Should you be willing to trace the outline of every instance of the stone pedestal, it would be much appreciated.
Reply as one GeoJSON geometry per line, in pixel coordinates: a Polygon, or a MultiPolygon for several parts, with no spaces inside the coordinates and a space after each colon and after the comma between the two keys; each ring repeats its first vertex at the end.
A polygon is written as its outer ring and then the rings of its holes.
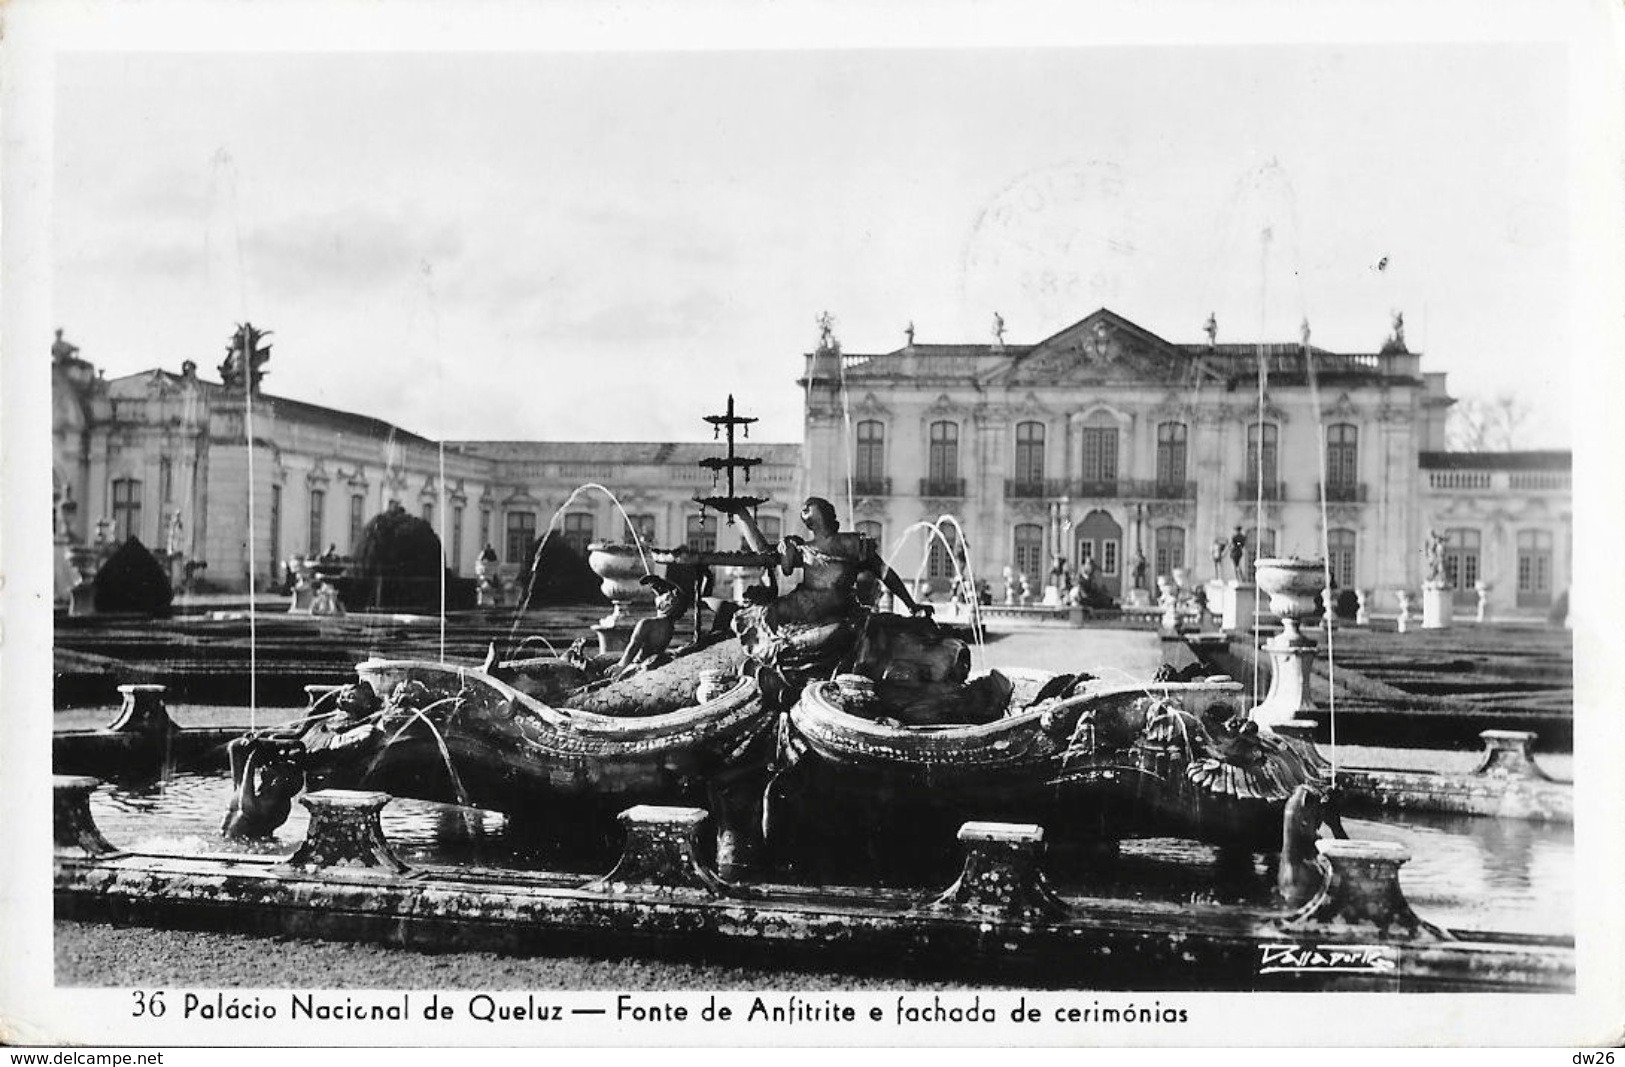
{"type": "Polygon", "coordinates": [[[640,582],[646,573],[644,559],[635,545],[605,542],[595,542],[589,546],[588,563],[601,580],[600,590],[612,603],[612,612],[591,627],[599,638],[599,650],[602,655],[618,655],[625,651],[636,623],[632,610],[637,605],[652,605],[655,598],[653,591],[640,582]]]}
{"type": "Polygon", "coordinates": [[[1125,605],[1132,608],[1144,609],[1151,606],[1151,596],[1149,591],[1143,588],[1136,587],[1128,591],[1125,597],[1125,605]]]}
{"type": "Polygon", "coordinates": [[[928,909],[980,913],[992,918],[1023,921],[1062,917],[1068,907],[1048,888],[1039,865],[1043,844],[1043,829],[1037,825],[988,822],[966,822],[957,835],[966,852],[963,870],[957,881],[927,905],[928,909]]]}
{"type": "Polygon", "coordinates": [[[1311,694],[1312,666],[1317,649],[1315,642],[1305,637],[1294,628],[1287,628],[1262,644],[1261,649],[1270,656],[1272,673],[1268,693],[1264,701],[1252,710],[1251,717],[1254,721],[1271,726],[1292,720],[1317,709],[1311,694]]]}
{"type": "Polygon", "coordinates": [[[120,712],[107,729],[116,732],[160,736],[167,734],[177,728],[169,716],[164,701],[166,686],[159,684],[126,684],[116,686],[122,697],[120,712]]]}
{"type": "Polygon", "coordinates": [[[1422,596],[1423,600],[1422,625],[1423,629],[1449,629],[1453,620],[1452,595],[1450,588],[1442,584],[1429,583],[1423,586],[1422,596]]]}
{"type": "Polygon", "coordinates": [[[1229,632],[1251,632],[1255,625],[1255,609],[1256,587],[1253,583],[1232,581],[1226,584],[1223,600],[1222,617],[1222,628],[1229,632]]]}
{"type": "Polygon", "coordinates": [[[684,895],[717,896],[724,890],[721,881],[699,861],[696,847],[698,830],[710,815],[701,808],[639,805],[622,812],[619,818],[627,836],[619,862],[608,875],[589,884],[586,889],[607,892],[655,892],[684,895]]]}
{"type": "Polygon", "coordinates": [[[1339,937],[1375,936],[1453,940],[1448,933],[1414,915],[1399,885],[1398,869],[1411,858],[1407,847],[1390,841],[1352,840],[1322,840],[1315,842],[1326,872],[1326,881],[1312,900],[1284,922],[1289,927],[1320,928],[1339,937]]]}
{"type": "Polygon", "coordinates": [[[288,866],[315,869],[355,867],[401,875],[411,869],[394,854],[382,832],[380,811],[392,799],[387,793],[345,790],[322,790],[303,797],[301,801],[311,813],[305,839],[288,862],[288,866]]]}
{"type": "Polygon", "coordinates": [[[98,857],[116,854],[121,852],[103,837],[96,824],[89,803],[90,796],[101,783],[94,777],[53,775],[53,825],[54,851],[59,855],[98,857]]]}
{"type": "Polygon", "coordinates": [[[1485,751],[1473,774],[1492,777],[1549,781],[1549,777],[1534,761],[1530,749],[1536,737],[1532,731],[1485,730],[1478,735],[1485,746],[1485,751]]]}

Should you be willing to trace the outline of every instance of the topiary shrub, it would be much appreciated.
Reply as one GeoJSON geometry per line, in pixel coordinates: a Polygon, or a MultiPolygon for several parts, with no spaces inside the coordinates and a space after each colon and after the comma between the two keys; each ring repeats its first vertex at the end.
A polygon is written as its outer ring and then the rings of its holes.
{"type": "Polygon", "coordinates": [[[427,521],[410,514],[397,504],[369,521],[363,529],[351,571],[344,582],[342,596],[348,608],[422,611],[438,609],[442,568],[441,542],[427,521]]]}
{"type": "Polygon", "coordinates": [[[167,618],[171,611],[172,593],[169,577],[164,568],[136,537],[131,537],[108,557],[99,569],[94,580],[94,605],[97,612],[134,613],[167,618]]]}
{"type": "Polygon", "coordinates": [[[586,559],[571,547],[558,534],[533,540],[518,578],[518,597],[523,598],[526,590],[530,590],[529,607],[563,604],[603,604],[608,602],[600,590],[601,580],[591,569],[586,559]],[[535,586],[531,585],[533,566],[536,574],[535,586]]]}
{"type": "Polygon", "coordinates": [[[1353,619],[1357,616],[1359,605],[1358,595],[1354,589],[1346,589],[1336,593],[1335,602],[1335,612],[1338,617],[1344,619],[1353,619]]]}

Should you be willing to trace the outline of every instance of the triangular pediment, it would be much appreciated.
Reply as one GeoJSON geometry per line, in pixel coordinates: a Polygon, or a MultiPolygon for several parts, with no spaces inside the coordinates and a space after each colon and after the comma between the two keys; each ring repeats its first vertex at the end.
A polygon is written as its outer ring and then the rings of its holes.
{"type": "Polygon", "coordinates": [[[1148,378],[1177,378],[1186,371],[1190,359],[1176,346],[1104,307],[1036,344],[1012,361],[999,377],[1011,383],[1052,383],[1144,380],[1148,378]]]}

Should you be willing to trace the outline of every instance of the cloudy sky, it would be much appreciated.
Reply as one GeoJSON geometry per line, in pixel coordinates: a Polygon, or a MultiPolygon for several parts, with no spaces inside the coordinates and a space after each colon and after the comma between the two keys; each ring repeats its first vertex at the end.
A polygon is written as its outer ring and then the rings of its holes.
{"type": "Polygon", "coordinates": [[[195,359],[211,378],[234,323],[245,317],[276,332],[267,391],[382,417],[425,435],[450,438],[701,439],[728,392],[765,420],[763,439],[800,438],[798,371],[826,309],[847,352],[892,350],[912,320],[920,341],[986,342],[997,309],[1013,343],[1035,342],[1104,304],[1172,341],[1196,341],[1211,310],[1224,340],[1293,339],[1306,316],[1319,346],[1374,351],[1402,309],[1409,343],[1463,395],[1517,391],[1537,411],[1524,447],[1570,445],[1569,81],[1563,51],[1547,45],[1471,44],[438,53],[64,53],[55,66],[53,317],[110,376],[195,359]]]}

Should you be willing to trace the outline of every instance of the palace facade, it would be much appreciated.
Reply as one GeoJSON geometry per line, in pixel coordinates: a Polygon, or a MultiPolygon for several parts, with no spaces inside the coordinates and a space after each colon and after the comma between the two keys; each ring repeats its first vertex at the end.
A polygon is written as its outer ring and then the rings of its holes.
{"type": "MultiPolygon", "coordinates": [[[[581,553],[595,539],[626,539],[629,523],[648,544],[733,548],[738,534],[720,528],[715,513],[701,515],[692,498],[711,493],[711,475],[696,465],[716,447],[698,444],[500,441],[450,441],[440,444],[383,420],[267,394],[226,363],[219,382],[203,380],[190,360],[177,373],[159,369],[107,380],[60,337],[53,351],[53,489],[58,543],[137,538],[151,549],[207,568],[197,573],[213,588],[239,591],[276,585],[290,557],[354,553],[367,520],[397,503],[434,525],[454,574],[471,575],[484,545],[492,545],[508,578],[516,577],[535,538],[548,529],[581,553]]],[[[800,448],[771,443],[751,450],[765,461],[752,472],[751,490],[769,498],[759,514],[766,531],[782,530],[799,509],[800,448]]],[[[56,592],[63,597],[73,576],[60,561],[56,592]]]]}
{"type": "MultiPolygon", "coordinates": [[[[1171,342],[1104,308],[1034,344],[1005,343],[1000,325],[991,344],[908,343],[888,353],[844,354],[827,326],[819,349],[800,358],[806,402],[803,444],[746,444],[764,462],[751,475],[765,533],[795,533],[801,497],[820,494],[834,501],[844,523],[876,537],[899,573],[945,589],[958,555],[997,588],[1005,566],[1041,584],[1055,557],[1096,563],[1098,581],[1117,597],[1131,587],[1140,555],[1150,581],[1183,566],[1198,580],[1213,576],[1212,548],[1241,526],[1252,553],[1328,554],[1338,585],[1376,591],[1375,611],[1395,610],[1394,591],[1419,587],[1425,535],[1439,531],[1462,604],[1476,603],[1475,583],[1486,582],[1494,614],[1542,612],[1570,582],[1573,526],[1568,452],[1458,453],[1444,447],[1450,400],[1443,374],[1427,372],[1398,327],[1374,352],[1336,353],[1305,343],[1219,342],[1211,320],[1205,343],[1171,342]],[[949,514],[942,539],[924,528],[949,514]]],[[[217,589],[265,588],[281,580],[283,561],[295,555],[352,554],[367,520],[397,502],[436,526],[454,572],[469,576],[484,545],[492,545],[508,575],[516,574],[534,537],[550,528],[578,550],[594,539],[625,539],[629,524],[646,543],[735,548],[738,537],[692,503],[713,488],[698,460],[717,453],[714,444],[431,440],[380,419],[267,394],[228,358],[217,381],[203,380],[194,361],[109,380],[59,336],[53,348],[53,488],[58,542],[138,539],[175,560],[208,565],[200,574],[217,589]]],[[[63,563],[58,594],[72,582],[63,563]]]]}
{"type": "Polygon", "coordinates": [[[1488,580],[1496,607],[1543,608],[1568,579],[1572,532],[1567,453],[1463,454],[1444,450],[1449,405],[1444,374],[1424,371],[1421,355],[1406,348],[1401,321],[1374,352],[1335,353],[1308,343],[1220,343],[1211,319],[1206,343],[1174,343],[1104,308],[1034,344],[1006,343],[996,317],[993,344],[915,343],[885,353],[844,353],[827,328],[819,349],[804,357],[806,485],[837,502],[861,529],[882,541],[900,572],[946,586],[958,554],[997,588],[1006,565],[1041,587],[1056,556],[1075,566],[1092,559],[1100,582],[1116,597],[1133,585],[1137,558],[1145,557],[1147,581],[1182,567],[1201,580],[1217,572],[1212,553],[1241,528],[1253,553],[1327,556],[1337,585],[1378,591],[1376,610],[1393,610],[1393,590],[1418,588],[1422,575],[1421,544],[1434,527],[1449,539],[1461,597],[1475,601],[1474,581],[1488,580]],[[920,528],[945,514],[958,519],[943,538],[920,528]]]}

